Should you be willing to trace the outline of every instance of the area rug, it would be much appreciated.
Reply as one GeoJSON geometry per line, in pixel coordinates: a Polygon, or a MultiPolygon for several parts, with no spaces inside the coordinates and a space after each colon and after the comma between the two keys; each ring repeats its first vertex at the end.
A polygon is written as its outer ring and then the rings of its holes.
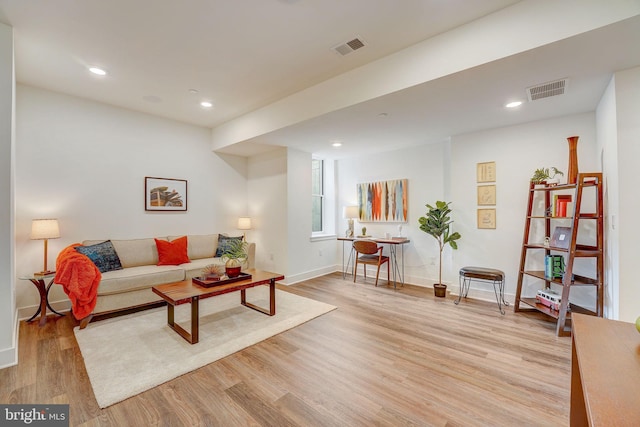
{"type": "MultiPolygon", "coordinates": [[[[236,292],[200,300],[200,320],[199,343],[191,345],[167,326],[167,311],[165,307],[93,323],[83,330],[75,327],[74,331],[98,405],[104,408],[147,390],[315,318],[337,307],[282,291],[276,290],[276,316],[269,316],[240,305],[240,293],[236,292]]],[[[268,286],[261,286],[247,290],[247,301],[268,308],[268,286]]],[[[184,304],[176,307],[175,314],[176,322],[190,330],[190,304],[184,304]]]]}

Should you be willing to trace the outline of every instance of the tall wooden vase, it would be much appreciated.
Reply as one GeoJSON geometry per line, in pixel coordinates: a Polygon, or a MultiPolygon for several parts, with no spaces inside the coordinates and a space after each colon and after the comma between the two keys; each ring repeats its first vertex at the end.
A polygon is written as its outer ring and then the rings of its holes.
{"type": "Polygon", "coordinates": [[[569,161],[567,177],[568,181],[566,182],[569,184],[577,184],[578,168],[577,145],[579,137],[577,136],[567,137],[567,139],[569,146],[569,161]]]}

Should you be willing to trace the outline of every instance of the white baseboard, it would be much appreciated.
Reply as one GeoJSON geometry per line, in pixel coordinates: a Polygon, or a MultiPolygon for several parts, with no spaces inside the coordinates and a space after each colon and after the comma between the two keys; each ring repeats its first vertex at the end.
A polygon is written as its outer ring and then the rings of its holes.
{"type": "Polygon", "coordinates": [[[18,361],[18,347],[17,347],[19,327],[19,321],[17,315],[17,309],[16,314],[14,318],[14,325],[15,331],[14,331],[12,347],[0,350],[0,369],[12,366],[17,365],[18,361]]]}
{"type": "MultiPolygon", "coordinates": [[[[24,320],[29,319],[33,314],[37,312],[39,305],[33,305],[29,306],[23,307],[18,308],[17,312],[18,320],[24,320]]],[[[50,301],[49,303],[53,309],[59,312],[66,312],[71,310],[71,302],[67,299],[63,300],[55,301],[54,302],[50,301]]],[[[47,307],[47,315],[50,315],[50,311],[47,307]]]]}
{"type": "MultiPolygon", "coordinates": [[[[474,287],[474,282],[472,282],[468,293],[467,298],[475,299],[490,302],[496,302],[496,298],[493,289],[483,289],[474,287]]],[[[421,277],[405,275],[405,283],[413,285],[432,289],[437,279],[428,279],[421,277]]],[[[457,296],[459,293],[459,283],[447,283],[447,292],[451,295],[457,296]]],[[[515,294],[505,293],[504,298],[509,304],[511,306],[515,300],[515,294]]],[[[375,278],[375,269],[372,268],[367,270],[367,278],[371,277],[375,278]]],[[[380,280],[387,280],[386,269],[385,267],[384,272],[381,268],[380,275],[380,280]]],[[[342,272],[342,265],[335,265],[335,272],[342,272]]],[[[356,274],[359,277],[364,277],[360,266],[356,274]]],[[[351,277],[351,271],[347,272],[348,277],[351,277]]]]}
{"type": "MultiPolygon", "coordinates": [[[[300,282],[318,277],[335,272],[336,268],[333,266],[330,266],[290,276],[286,276],[284,281],[278,282],[287,285],[291,285],[300,282]]],[[[337,271],[340,271],[339,267],[337,271]]]]}

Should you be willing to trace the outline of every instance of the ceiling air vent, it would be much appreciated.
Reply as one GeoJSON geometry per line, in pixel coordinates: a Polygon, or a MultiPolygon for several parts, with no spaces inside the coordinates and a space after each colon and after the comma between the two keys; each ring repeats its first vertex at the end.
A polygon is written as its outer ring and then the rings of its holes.
{"type": "Polygon", "coordinates": [[[365,46],[364,42],[359,38],[355,38],[351,40],[334,47],[332,49],[341,55],[344,56],[348,54],[365,46]]]}
{"type": "Polygon", "coordinates": [[[568,86],[568,79],[564,78],[566,79],[562,79],[550,82],[527,88],[527,94],[529,101],[534,101],[540,99],[564,94],[568,86]]]}

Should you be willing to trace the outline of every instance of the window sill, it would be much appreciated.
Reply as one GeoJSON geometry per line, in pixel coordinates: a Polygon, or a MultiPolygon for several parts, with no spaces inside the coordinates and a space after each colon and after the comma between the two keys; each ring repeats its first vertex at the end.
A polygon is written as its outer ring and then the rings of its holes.
{"type": "Polygon", "coordinates": [[[318,235],[313,235],[310,237],[310,241],[312,242],[330,240],[334,240],[338,237],[337,236],[336,234],[316,234],[318,235]]]}

